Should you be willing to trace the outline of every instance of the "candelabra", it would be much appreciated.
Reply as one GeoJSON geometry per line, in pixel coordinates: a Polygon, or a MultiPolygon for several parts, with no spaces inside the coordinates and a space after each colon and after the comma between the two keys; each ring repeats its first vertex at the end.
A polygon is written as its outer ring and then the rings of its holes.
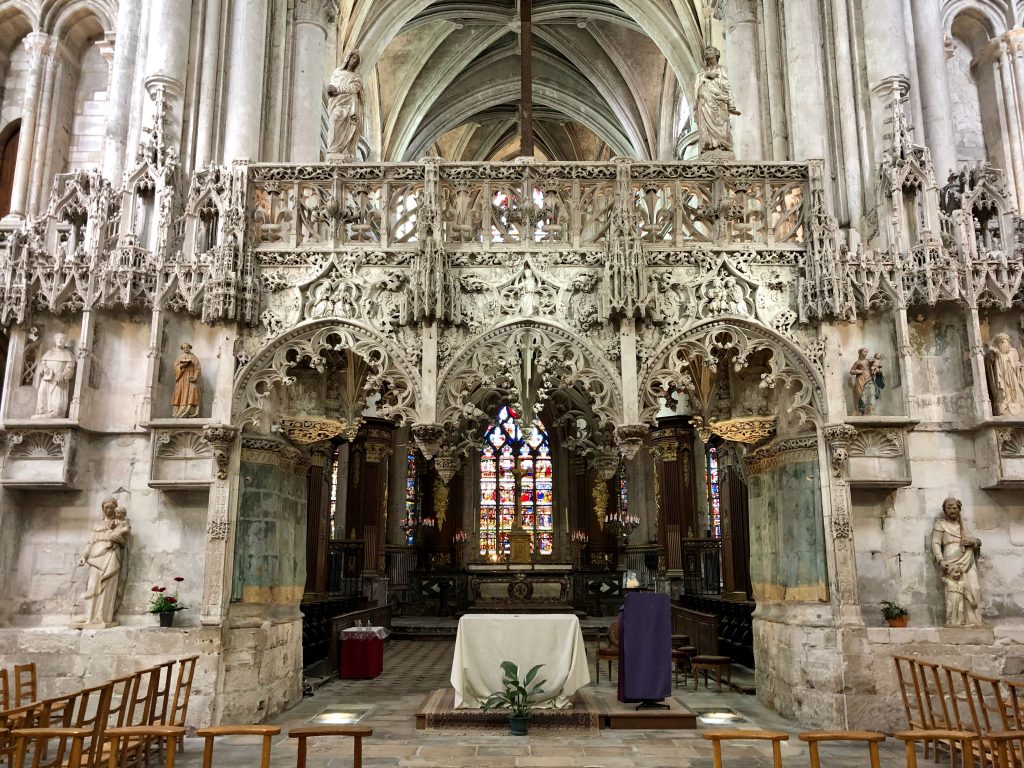
{"type": "Polygon", "coordinates": [[[617,512],[612,512],[607,515],[605,523],[606,529],[610,530],[617,539],[621,539],[622,546],[626,544],[632,532],[638,527],[640,522],[639,516],[630,514],[621,514],[617,512]]]}

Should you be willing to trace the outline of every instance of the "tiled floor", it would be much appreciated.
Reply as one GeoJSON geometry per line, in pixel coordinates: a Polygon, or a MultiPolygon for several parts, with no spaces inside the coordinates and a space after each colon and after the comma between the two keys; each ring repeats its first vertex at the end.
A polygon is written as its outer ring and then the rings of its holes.
{"type": "MultiPolygon", "coordinates": [[[[285,736],[288,729],[306,723],[326,710],[367,711],[361,722],[374,729],[374,736],[364,741],[364,767],[374,768],[399,766],[405,768],[442,766],[446,767],[487,768],[598,766],[605,768],[646,768],[673,767],[711,768],[711,744],[701,738],[700,731],[617,731],[548,733],[520,737],[476,731],[416,731],[414,714],[428,691],[447,685],[453,649],[451,640],[393,642],[385,654],[385,672],[373,681],[333,681],[275,720],[285,731],[274,743],[272,766],[295,766],[295,744],[285,736]]],[[[776,729],[797,733],[801,729],[766,710],[753,696],[689,690],[677,689],[674,696],[692,709],[729,707],[750,721],[738,727],[776,729]]],[[[233,738],[216,747],[214,768],[257,768],[260,750],[245,739],[233,738]]],[[[350,741],[326,739],[310,743],[310,768],[339,768],[352,765],[350,741]]],[[[770,748],[744,742],[724,746],[725,765],[756,768],[771,765],[770,748]]],[[[821,750],[825,768],[851,768],[868,765],[866,749],[840,746],[821,750]]],[[[795,737],[783,747],[783,761],[786,766],[808,766],[807,750],[795,737]]],[[[178,767],[197,768],[201,763],[201,740],[189,739],[178,767]]],[[[901,749],[892,740],[884,746],[882,766],[889,768],[904,765],[901,749]]],[[[611,690],[613,685],[602,675],[601,688],[611,690]]]]}

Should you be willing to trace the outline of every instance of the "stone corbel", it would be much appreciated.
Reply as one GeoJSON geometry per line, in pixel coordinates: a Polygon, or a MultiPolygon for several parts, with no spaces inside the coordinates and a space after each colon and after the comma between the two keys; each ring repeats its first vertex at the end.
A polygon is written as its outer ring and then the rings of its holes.
{"type": "Polygon", "coordinates": [[[646,424],[624,424],[615,428],[615,442],[620,452],[626,460],[632,460],[637,454],[645,442],[650,433],[650,427],[646,424]]]}
{"type": "Polygon", "coordinates": [[[433,462],[436,471],[442,483],[447,487],[451,480],[459,469],[461,462],[460,458],[453,452],[446,451],[440,455],[434,457],[433,462]]]}
{"type": "Polygon", "coordinates": [[[420,451],[428,461],[432,460],[441,451],[441,442],[444,435],[444,428],[438,424],[417,424],[412,427],[412,434],[420,451]]]}
{"type": "Polygon", "coordinates": [[[857,432],[856,428],[847,424],[835,424],[825,426],[823,430],[824,435],[831,452],[831,465],[833,478],[845,479],[847,471],[849,458],[848,445],[856,436],[857,432]]]}
{"type": "Polygon", "coordinates": [[[203,428],[203,441],[209,444],[213,451],[213,456],[216,469],[215,478],[221,481],[226,480],[228,476],[228,466],[231,448],[238,431],[235,427],[227,425],[208,425],[203,428]]]}
{"type": "Polygon", "coordinates": [[[295,23],[313,23],[326,29],[336,21],[338,13],[338,0],[297,0],[295,4],[295,23]]]}

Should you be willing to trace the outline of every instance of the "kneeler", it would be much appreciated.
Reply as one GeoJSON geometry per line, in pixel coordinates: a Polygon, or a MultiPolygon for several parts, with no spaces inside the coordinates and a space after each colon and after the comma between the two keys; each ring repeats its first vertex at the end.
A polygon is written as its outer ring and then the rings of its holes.
{"type": "Polygon", "coordinates": [[[668,705],[656,703],[671,695],[672,673],[672,661],[670,599],[668,595],[650,592],[634,592],[626,594],[619,618],[620,641],[618,691],[618,700],[628,703],[640,702],[638,709],[645,707],[668,708],[668,705]]]}

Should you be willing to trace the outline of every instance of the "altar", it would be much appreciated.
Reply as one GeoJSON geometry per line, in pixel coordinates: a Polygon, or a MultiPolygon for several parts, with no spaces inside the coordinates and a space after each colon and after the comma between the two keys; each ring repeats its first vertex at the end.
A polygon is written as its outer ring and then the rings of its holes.
{"type": "Polygon", "coordinates": [[[554,613],[571,612],[573,565],[564,563],[483,563],[469,565],[467,569],[469,573],[470,611],[493,613],[554,613]]]}
{"type": "Polygon", "coordinates": [[[518,665],[521,680],[534,665],[543,664],[536,680],[546,680],[535,706],[541,708],[563,708],[569,706],[573,693],[590,682],[589,667],[578,617],[574,615],[487,614],[463,616],[459,621],[450,680],[455,691],[455,708],[478,708],[491,693],[503,690],[501,662],[511,661],[518,665]]]}

